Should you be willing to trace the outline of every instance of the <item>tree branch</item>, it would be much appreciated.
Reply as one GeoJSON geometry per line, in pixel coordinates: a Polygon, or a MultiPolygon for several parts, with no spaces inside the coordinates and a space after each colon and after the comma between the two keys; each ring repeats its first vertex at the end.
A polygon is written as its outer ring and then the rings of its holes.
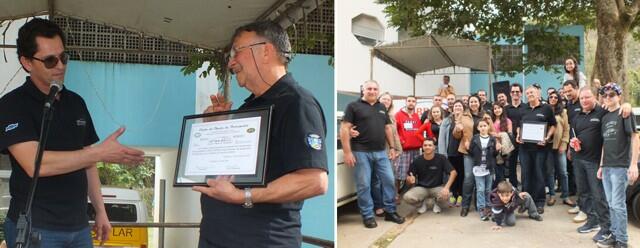
{"type": "MultiPolygon", "coordinates": [[[[628,13],[630,18],[628,19],[631,21],[635,19],[639,10],[640,10],[640,0],[634,0],[628,8],[628,13]]],[[[619,0],[621,1],[623,0],[619,0]]]]}
{"type": "Polygon", "coordinates": [[[622,14],[626,12],[626,5],[624,1],[625,0],[616,0],[616,2],[617,8],[619,13],[622,14]]]}

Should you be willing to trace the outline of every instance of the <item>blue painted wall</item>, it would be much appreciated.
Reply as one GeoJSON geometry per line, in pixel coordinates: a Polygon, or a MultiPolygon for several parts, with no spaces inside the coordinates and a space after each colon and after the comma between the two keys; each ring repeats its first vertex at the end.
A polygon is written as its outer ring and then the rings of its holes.
{"type": "MultiPolygon", "coordinates": [[[[298,82],[302,86],[314,94],[323,109],[327,125],[326,148],[328,152],[329,184],[329,190],[325,195],[305,201],[304,207],[302,211],[302,231],[303,235],[318,237],[323,239],[334,240],[334,226],[335,220],[334,213],[335,209],[334,190],[335,163],[334,156],[336,143],[334,106],[335,97],[334,84],[334,68],[328,65],[329,56],[309,55],[299,54],[294,58],[289,66],[289,71],[298,82]]],[[[231,97],[235,107],[239,107],[250,94],[248,90],[239,87],[234,77],[231,84],[231,97]]]]}
{"type": "Polygon", "coordinates": [[[121,125],[126,125],[127,131],[118,139],[124,144],[136,146],[177,147],[182,123],[182,116],[194,114],[195,98],[195,74],[184,76],[180,71],[181,66],[174,66],[88,62],[70,61],[65,80],[65,86],[81,95],[86,102],[101,140],[107,137],[121,125]]]}
{"type": "MultiPolygon", "coordinates": [[[[65,86],[83,96],[91,113],[101,140],[105,138],[122,124],[126,124],[128,130],[119,140],[126,145],[162,147],[177,147],[183,116],[194,114],[195,102],[195,74],[184,76],[180,71],[181,66],[169,66],[71,61],[67,72],[65,86]]],[[[333,68],[327,64],[329,57],[313,55],[297,55],[290,65],[289,70],[302,86],[311,91],[322,105],[327,123],[327,132],[326,148],[328,152],[329,182],[329,191],[324,195],[306,201],[302,213],[303,234],[334,241],[334,214],[335,208],[333,180],[335,174],[334,167],[335,135],[334,104],[335,98],[333,68]]],[[[233,79],[231,89],[232,100],[237,108],[249,94],[247,90],[240,88],[233,79]]]]}
{"type": "MultiPolygon", "coordinates": [[[[497,73],[497,79],[493,82],[507,80],[511,83],[516,82],[523,84],[525,88],[534,83],[539,83],[543,89],[542,95],[546,99],[546,89],[549,87],[557,88],[561,86],[564,73],[563,64],[561,64],[556,67],[562,71],[558,73],[551,71],[547,71],[539,69],[532,73],[524,75],[522,73],[518,73],[511,77],[507,75],[502,76],[497,73]]],[[[585,66],[584,53],[585,49],[584,44],[584,35],[585,31],[584,26],[576,25],[571,26],[566,26],[561,28],[560,31],[563,34],[579,37],[580,52],[582,55],[578,62],[580,71],[585,72],[585,66]]],[[[470,91],[474,93],[481,89],[489,90],[487,75],[485,74],[472,74],[470,78],[470,91]]],[[[525,46],[523,53],[527,51],[525,46]]]]}

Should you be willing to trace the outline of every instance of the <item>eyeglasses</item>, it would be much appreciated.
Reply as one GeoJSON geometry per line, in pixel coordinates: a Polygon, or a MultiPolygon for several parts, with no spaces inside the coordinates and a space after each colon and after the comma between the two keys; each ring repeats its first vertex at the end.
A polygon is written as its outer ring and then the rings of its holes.
{"type": "Polygon", "coordinates": [[[66,65],[69,59],[69,55],[66,53],[61,53],[59,57],[54,55],[48,56],[43,59],[41,59],[36,57],[32,57],[30,58],[34,59],[43,63],[47,69],[51,69],[57,66],[59,61],[64,65],[66,65]]]}
{"type": "Polygon", "coordinates": [[[549,96],[549,99],[558,99],[558,97],[556,96],[549,96]]]}
{"type": "Polygon", "coordinates": [[[511,91],[511,93],[517,94],[521,93],[521,91],[517,90],[515,91],[511,91]]]}
{"type": "Polygon", "coordinates": [[[268,43],[266,42],[262,41],[264,42],[259,42],[243,46],[235,48],[232,48],[229,52],[229,60],[236,57],[236,56],[240,51],[244,49],[249,48],[260,45],[264,45],[268,43]]]}
{"type": "Polygon", "coordinates": [[[618,94],[614,92],[608,92],[610,93],[606,93],[601,96],[604,98],[612,98],[618,96],[618,94]]]}

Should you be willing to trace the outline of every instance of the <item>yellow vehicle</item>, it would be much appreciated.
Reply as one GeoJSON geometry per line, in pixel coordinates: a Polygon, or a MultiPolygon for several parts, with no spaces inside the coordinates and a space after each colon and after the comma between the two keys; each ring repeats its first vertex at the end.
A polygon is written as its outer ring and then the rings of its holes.
{"type": "MultiPolygon", "coordinates": [[[[140,223],[147,222],[147,212],[146,207],[138,192],[134,190],[117,188],[113,188],[103,187],[102,191],[106,212],[111,222],[127,222],[140,223]]],[[[92,232],[92,237],[94,237],[94,247],[99,248],[104,247],[114,248],[112,247],[125,248],[148,248],[148,237],[147,228],[129,227],[113,227],[112,231],[107,241],[101,246],[99,241],[95,240],[96,233],[92,232]]],[[[88,211],[90,221],[92,224],[95,218],[95,213],[90,201],[88,211]]]]}

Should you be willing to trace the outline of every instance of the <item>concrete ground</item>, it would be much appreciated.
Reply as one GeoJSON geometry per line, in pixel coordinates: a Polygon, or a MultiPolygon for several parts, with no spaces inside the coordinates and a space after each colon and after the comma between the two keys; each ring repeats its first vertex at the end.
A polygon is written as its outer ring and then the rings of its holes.
{"type": "MultiPolygon", "coordinates": [[[[540,222],[528,219],[526,214],[518,215],[516,227],[506,227],[499,231],[490,230],[494,223],[480,221],[478,213],[472,210],[467,217],[463,218],[459,216],[460,208],[449,208],[442,202],[442,213],[436,214],[430,210],[419,216],[414,208],[405,203],[398,207],[398,213],[407,217],[406,223],[400,225],[384,221],[384,218],[377,218],[378,228],[368,229],[364,227],[355,202],[346,205],[338,209],[337,229],[337,247],[396,247],[400,248],[417,247],[444,247],[448,248],[465,247],[516,247],[520,248],[529,247],[598,247],[591,239],[595,232],[586,234],[577,233],[576,229],[583,223],[577,224],[571,221],[575,215],[566,213],[569,207],[561,204],[559,200],[554,207],[545,207],[544,221],[540,222]]],[[[640,247],[640,226],[636,223],[629,223],[628,230],[632,247],[640,247]]]]}

